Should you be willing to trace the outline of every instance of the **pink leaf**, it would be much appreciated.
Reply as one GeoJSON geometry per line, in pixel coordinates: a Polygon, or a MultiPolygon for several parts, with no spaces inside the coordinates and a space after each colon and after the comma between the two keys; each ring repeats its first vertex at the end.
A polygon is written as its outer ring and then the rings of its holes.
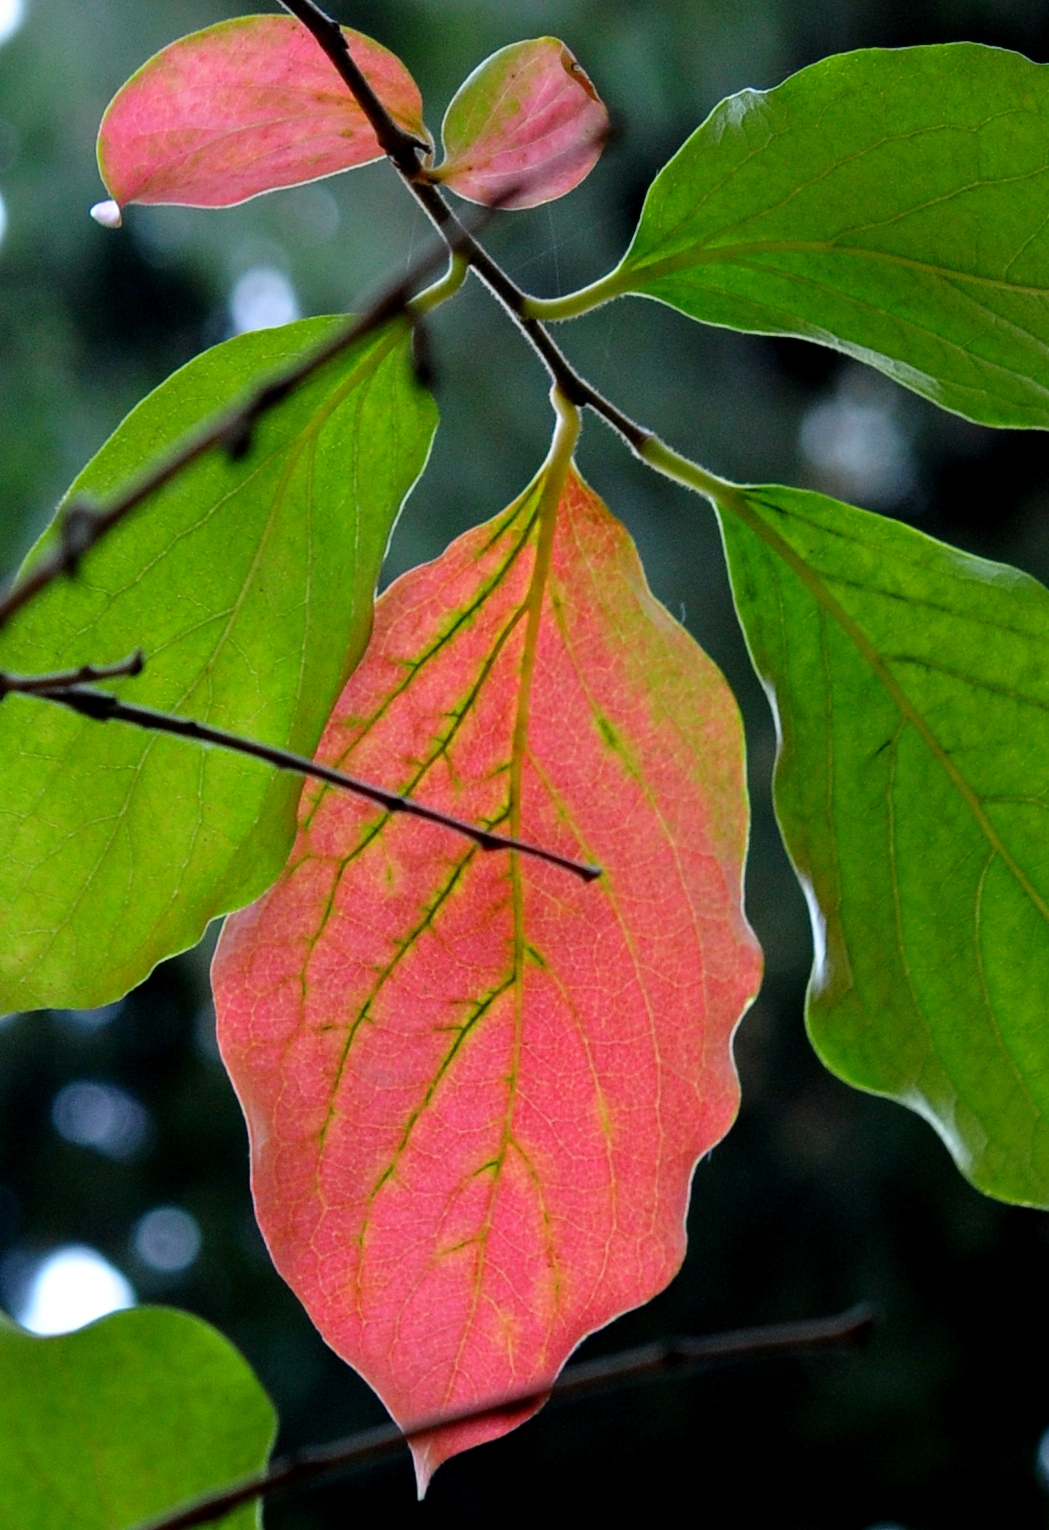
{"type": "Polygon", "coordinates": [[[469,76],[449,106],[442,128],[446,160],[434,174],[464,198],[487,205],[526,208],[549,202],[573,190],[589,173],[601,155],[608,132],[608,115],[590,80],[567,47],[555,38],[546,37],[511,45],[495,53],[469,76]]]}
{"type": "MultiPolygon", "coordinates": [[[[374,1386],[402,1425],[550,1383],[582,1337],[662,1290],[681,1264],[692,1169],[731,1125],[739,1099],[730,1038],[759,981],[760,955],[740,907],[748,819],[740,722],[733,696],[715,666],[651,596],[628,534],[573,472],[560,499],[546,581],[536,584],[538,485],[500,517],[458,539],[438,561],[400,578],[378,603],[372,644],[334,711],[318,756],[488,826],[514,827],[529,839],[605,868],[591,885],[531,858],[490,852],[416,819],[392,818],[344,794],[306,787],[296,848],[282,878],[263,900],[227,921],[213,971],[221,1048],[250,1125],[256,1210],[273,1258],[330,1344],[374,1386]]],[[[511,1430],[532,1409],[438,1431],[414,1447],[420,1487],[447,1456],[511,1430]]]]}
{"type": "MultiPolygon", "coordinates": [[[[116,95],[103,118],[98,145],[99,167],[115,203],[169,203],[203,207],[230,206],[266,191],[314,180],[382,157],[371,126],[317,43],[297,20],[279,16],[248,16],[221,23],[176,41],[147,62],[116,95]]],[[[348,28],[344,30],[353,57],[399,124],[428,143],[418,88],[400,61],[376,42],[348,28]]]]}

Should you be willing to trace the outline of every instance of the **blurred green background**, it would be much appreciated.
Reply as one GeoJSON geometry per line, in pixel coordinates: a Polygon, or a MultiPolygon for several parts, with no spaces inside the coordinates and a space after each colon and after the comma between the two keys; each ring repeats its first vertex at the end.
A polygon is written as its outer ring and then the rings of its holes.
{"type": "MultiPolygon", "coordinates": [[[[687,1267],[665,1295],[587,1343],[594,1354],[674,1331],[696,1332],[830,1312],[867,1297],[885,1314],[876,1341],[859,1359],[769,1365],[645,1388],[547,1413],[510,1438],[445,1466],[419,1509],[406,1462],[267,1511],[277,1530],[319,1530],[365,1517],[486,1527],[511,1510],[563,1523],[604,1513],[816,1530],[1046,1525],[1049,1514],[1038,1449],[1049,1424],[1049,1216],[986,1202],[961,1181],[931,1129],[898,1107],[854,1093],[824,1073],[805,1042],[801,1009],[811,946],[804,906],[778,842],[769,802],[773,730],[734,623],[713,519],[701,502],[642,471],[593,419],[580,450],[583,469],[638,539],[654,589],[720,662],[739,694],[749,728],[755,824],[748,904],[769,960],[764,993],[739,1033],[744,1102],[739,1125],[696,1173],[687,1267]]],[[[219,213],[134,208],[120,234],[95,227],[87,210],[103,194],[94,165],[93,138],[107,100],[140,61],[180,34],[238,12],[224,0],[25,0],[0,0],[0,181],[5,231],[0,250],[0,562],[12,568],[62,490],[132,404],[177,365],[240,327],[359,305],[386,274],[402,272],[428,234],[385,165],[219,213]]],[[[382,1417],[374,1397],[325,1347],[270,1265],[250,1213],[244,1128],[215,1052],[204,949],[166,965],[122,1005],[101,1014],[15,1016],[0,1024],[0,1297],[11,1311],[46,1323],[46,1261],[65,1248],[94,1249],[142,1300],[171,1302],[205,1315],[245,1350],[280,1408],[285,1446],[330,1438],[382,1417]]],[[[522,37],[556,32],[574,49],[613,110],[618,134],[586,186],[554,207],[495,218],[484,235],[519,282],[542,294],[569,290],[609,269],[626,244],[650,178],[724,93],[768,85],[832,50],[972,38],[1049,59],[1049,11],[1030,0],[562,0],[340,0],[333,12],[398,51],[421,83],[433,129],[458,81],[492,49],[522,37]]],[[[980,431],[824,350],[704,329],[653,304],[631,300],[560,331],[569,354],[628,410],[720,473],[818,486],[1049,578],[1049,448],[1043,436],[980,431]]],[[[429,471],[395,533],[388,574],[437,554],[454,533],[502,508],[536,470],[549,431],[545,381],[533,359],[474,282],[432,325],[442,427],[429,471]]]]}

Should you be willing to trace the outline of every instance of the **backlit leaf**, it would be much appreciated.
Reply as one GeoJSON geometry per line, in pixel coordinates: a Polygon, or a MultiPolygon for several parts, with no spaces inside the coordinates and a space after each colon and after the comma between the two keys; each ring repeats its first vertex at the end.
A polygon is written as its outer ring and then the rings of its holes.
{"type": "Polygon", "coordinates": [[[722,517],[736,598],[756,665],[774,695],[782,742],[776,777],[777,808],[786,841],[811,902],[816,950],[808,1003],[809,1032],[824,1061],[849,1082],[911,1105],[935,1125],[965,1174],[982,1190],[1008,1200],[1049,1206],[1049,667],[1049,590],[1015,570],[965,555],[895,522],[802,490],[749,489],[743,514],[722,517]]]}
{"type": "MultiPolygon", "coordinates": [[[[189,1314],[158,1308],[138,1308],[113,1315],[70,1335],[39,1339],[0,1319],[0,1523],[26,1530],[120,1530],[265,1467],[277,1423],[272,1406],[245,1361],[217,1332],[189,1314]]],[[[259,1511],[249,1505],[222,1521],[231,1530],[245,1530],[262,1523],[259,1511]]]]}
{"type": "MultiPolygon", "coordinates": [[[[221,1047],[250,1124],[256,1208],[273,1257],[332,1346],[370,1381],[402,1424],[551,1381],[581,1337],[664,1288],[681,1264],[689,1184],[696,1160],[729,1129],[738,1101],[730,1038],[759,981],[760,957],[740,905],[747,822],[741,727],[734,698],[714,665],[651,596],[628,534],[573,473],[560,500],[547,583],[535,585],[538,484],[495,521],[464,535],[435,563],[403,576],[378,602],[373,643],[335,710],[319,754],[483,824],[517,826],[526,838],[605,868],[593,884],[529,858],[481,851],[443,829],[383,815],[325,791],[304,794],[298,843],[282,879],[262,901],[226,923],[213,971],[221,1047]]],[[[415,1449],[421,1486],[443,1458],[514,1428],[521,1415],[443,1431],[415,1449]]]]}
{"type": "MultiPolygon", "coordinates": [[[[156,54],[120,90],[103,116],[97,152],[102,177],[116,203],[175,204],[205,207],[230,206],[272,189],[305,183],[382,157],[382,151],[367,118],[309,32],[292,17],[264,15],[234,18],[185,37],[156,54]]],[[[351,54],[396,122],[427,143],[418,88],[398,58],[366,36],[344,27],[351,54]]]]}
{"type": "MultiPolygon", "coordinates": [[[[369,637],[377,572],[399,507],[426,460],[436,413],[410,371],[407,331],[397,325],[334,361],[263,420],[249,456],[235,464],[215,450],[162,490],[95,548],[75,581],[54,584],[0,633],[0,667],[29,674],[117,660],[141,645],[148,661],[143,676],[113,686],[129,698],[310,754],[332,707],[369,637]]],[[[253,761],[114,723],[101,725],[39,700],[12,694],[0,708],[0,1008],[89,1007],[114,999],[142,979],[157,961],[196,942],[210,918],[255,898],[279,872],[294,839],[299,779],[253,761]]],[[[200,356],[140,404],[69,491],[103,496],[125,485],[151,460],[247,386],[290,362],[325,334],[332,320],[321,319],[243,336],[200,356]]]]}
{"type": "Polygon", "coordinates": [[[697,319],[738,329],[803,336],[849,353],[947,408],[989,425],[1046,428],[1049,416],[1049,68],[1003,50],[964,43],[890,51],[868,50],[823,59],[769,92],[746,90],[721,103],[659,175],[649,193],[635,239],[619,269],[597,287],[601,294],[632,291],[660,299],[697,319]]]}
{"type": "Polygon", "coordinates": [[[449,107],[442,127],[445,160],[435,175],[464,198],[484,204],[524,209],[549,202],[573,190],[590,172],[600,156],[608,131],[608,115],[590,80],[568,48],[556,38],[546,37],[504,47],[479,66],[460,87],[449,107]]]}

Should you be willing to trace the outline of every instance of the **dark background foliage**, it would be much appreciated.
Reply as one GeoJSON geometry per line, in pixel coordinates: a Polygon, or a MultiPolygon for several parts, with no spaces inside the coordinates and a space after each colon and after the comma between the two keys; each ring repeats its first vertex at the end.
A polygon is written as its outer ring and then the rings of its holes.
{"type": "MultiPolygon", "coordinates": [[[[567,1523],[606,1513],[812,1530],[1045,1525],[1048,1515],[1035,1457],[1049,1418],[1049,1216],[987,1202],[962,1182],[932,1130],[898,1106],[854,1093],[822,1070],[803,1037],[803,995],[810,950],[806,912],[776,835],[768,794],[775,738],[733,620],[714,522],[701,502],[643,472],[594,420],[580,453],[584,470],[637,537],[655,590],[724,666],[747,714],[755,817],[748,904],[769,958],[765,991],[739,1033],[744,1102],[739,1125],[696,1173],[687,1267],[665,1295],[588,1342],[593,1355],[671,1331],[700,1332],[828,1312],[867,1297],[884,1317],[872,1347],[856,1360],[780,1363],[666,1383],[547,1413],[512,1437],[442,1468],[421,1510],[405,1463],[267,1511],[278,1530],[316,1530],[372,1515],[424,1524],[488,1525],[512,1512],[567,1523]]],[[[186,31],[236,12],[232,0],[30,0],[24,27],[0,49],[0,186],[9,220],[0,256],[0,555],[10,567],[48,515],[58,493],[131,404],[175,366],[231,331],[230,296],[245,273],[261,270],[307,314],[352,306],[427,237],[421,220],[383,165],[223,213],[134,209],[120,235],[92,225],[94,132],[108,97],[147,54],[186,31]]],[[[0,1025],[0,1289],[15,1309],[36,1260],[71,1242],[96,1247],[132,1281],[140,1300],[165,1300],[203,1314],[245,1350],[280,1408],[285,1446],[332,1437],[382,1417],[368,1389],[328,1352],[271,1268],[250,1214],[244,1128],[215,1052],[203,950],[165,965],[104,1024],[59,1014],[13,1017],[0,1025]],[[148,1130],[122,1158],[65,1140],[53,1124],[57,1092],[83,1081],[120,1087],[148,1112],[148,1130]],[[204,1231],[200,1257],[180,1276],[154,1272],[136,1255],[131,1233],[145,1212],[166,1204],[189,1210],[204,1231]]],[[[550,0],[340,0],[335,13],[399,51],[423,86],[433,127],[460,78],[495,46],[551,31],[572,45],[615,113],[618,135],[585,188],[552,208],[498,218],[486,235],[519,282],[543,293],[568,290],[608,269],[627,242],[651,176],[725,92],[776,82],[832,50],[973,39],[1049,59],[1049,13],[1032,0],[550,0]]],[[[932,534],[1049,577],[1049,445],[1041,435],[976,430],[818,348],[704,329],[649,302],[607,308],[562,332],[571,355],[627,409],[715,469],[736,477],[810,484],[910,520],[932,534]]],[[[394,536],[390,573],[437,554],[455,532],[497,511],[535,471],[548,427],[544,377],[475,283],[434,322],[437,391],[444,421],[429,472],[394,536]]]]}

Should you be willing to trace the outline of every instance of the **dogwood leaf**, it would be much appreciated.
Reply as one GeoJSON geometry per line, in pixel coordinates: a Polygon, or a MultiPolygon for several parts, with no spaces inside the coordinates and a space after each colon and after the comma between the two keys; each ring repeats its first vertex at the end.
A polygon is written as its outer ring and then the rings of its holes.
{"type": "Polygon", "coordinates": [[[608,131],[608,114],[592,83],[569,49],[556,38],[545,37],[504,47],[479,66],[462,85],[449,106],[442,128],[445,161],[434,174],[462,197],[478,203],[525,209],[548,202],[570,192],[589,174],[601,154],[608,131]]]}
{"type": "MultiPolygon", "coordinates": [[[[734,698],[714,665],[650,594],[629,536],[573,472],[562,493],[550,544],[537,523],[542,481],[500,517],[457,540],[438,561],[403,576],[378,602],[373,642],[331,718],[319,754],[482,824],[513,827],[535,842],[604,867],[592,884],[526,856],[485,852],[442,829],[380,813],[322,790],[303,796],[298,842],[283,877],[263,900],[227,922],[213,971],[222,1052],[249,1120],[257,1213],[273,1257],[331,1345],[370,1381],[402,1425],[548,1383],[583,1336],[662,1289],[684,1257],[684,1218],[694,1164],[731,1125],[739,1099],[730,1038],[759,981],[760,957],[740,904],[748,819],[740,721],[734,698]]],[[[420,1486],[446,1457],[512,1429],[531,1410],[439,1431],[414,1447],[420,1486]]]]}
{"type": "Polygon", "coordinates": [[[774,696],[782,742],[776,775],[777,810],[788,847],[810,898],[816,950],[808,1001],[809,1032],[824,1061],[848,1082],[909,1104],[934,1124],[963,1171],[980,1189],[1007,1200],[1049,1207],[1049,1039],[1044,1018],[1049,972],[1049,591],[1019,571],[962,554],[898,523],[803,490],[753,488],[723,519],[735,595],[757,668],[774,696]]]}
{"type": "MultiPolygon", "coordinates": [[[[43,1339],[0,1321],[0,1521],[33,1530],[120,1530],[264,1468],[277,1424],[271,1404],[245,1361],[222,1336],[189,1314],[161,1308],[138,1308],[113,1315],[74,1333],[43,1339]]],[[[250,1505],[223,1521],[232,1530],[261,1524],[261,1513],[250,1505]]]]}
{"type": "Polygon", "coordinates": [[[896,50],[866,50],[823,59],[769,92],[746,90],[721,103],[658,176],[649,193],[635,238],[619,269],[594,288],[595,296],[631,291],[659,299],[702,321],[746,330],[803,336],[853,355],[948,409],[989,425],[1047,428],[1049,412],[1049,68],[1006,50],[962,43],[896,50]]]}
{"type": "MultiPolygon", "coordinates": [[[[318,179],[380,158],[383,152],[365,115],[309,32],[293,17],[262,15],[234,18],[180,39],[150,59],[119,91],[104,115],[97,143],[101,175],[118,208],[133,203],[216,207],[234,205],[261,193],[318,179]]],[[[428,143],[419,91],[407,70],[393,54],[363,34],[344,27],[351,54],[399,126],[428,143]]]]}
{"type": "MultiPolygon", "coordinates": [[[[29,674],[110,663],[143,648],[146,672],[112,687],[130,699],[308,754],[315,747],[332,706],[368,639],[378,570],[400,505],[425,463],[435,425],[435,409],[412,375],[407,329],[396,325],[338,357],[261,420],[251,452],[234,463],[220,450],[210,452],[109,533],[84,560],[77,580],[53,583],[0,633],[0,668],[29,674]]],[[[146,976],[156,962],[196,942],[209,920],[256,897],[278,873],[294,840],[299,779],[247,759],[110,722],[104,726],[33,697],[9,695],[0,712],[0,1008],[89,1007],[115,999],[146,976]]],[[[246,388],[284,368],[329,331],[330,318],[241,336],[197,358],[137,407],[74,484],[69,496],[107,497],[246,388]]]]}

